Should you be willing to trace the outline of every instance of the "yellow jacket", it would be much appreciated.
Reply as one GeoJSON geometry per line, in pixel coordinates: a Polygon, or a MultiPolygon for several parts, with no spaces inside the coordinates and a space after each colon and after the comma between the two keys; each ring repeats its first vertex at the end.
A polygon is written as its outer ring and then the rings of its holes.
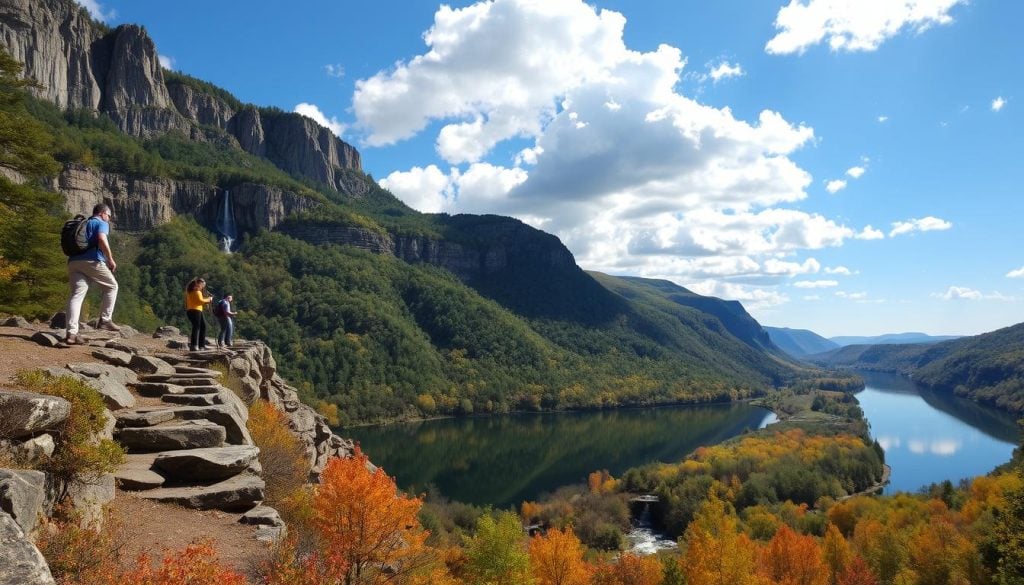
{"type": "Polygon", "coordinates": [[[210,303],[214,300],[212,296],[207,297],[203,295],[202,290],[196,290],[192,291],[187,291],[185,300],[186,302],[186,310],[197,310],[202,311],[205,305],[210,303]]]}

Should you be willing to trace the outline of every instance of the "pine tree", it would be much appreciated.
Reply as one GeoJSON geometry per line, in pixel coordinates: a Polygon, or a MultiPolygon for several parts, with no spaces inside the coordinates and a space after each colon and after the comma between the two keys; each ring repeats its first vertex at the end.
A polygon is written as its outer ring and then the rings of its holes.
{"type": "Polygon", "coordinates": [[[35,84],[21,77],[22,65],[4,51],[0,51],[0,311],[21,314],[30,317],[45,317],[61,304],[65,293],[65,279],[64,260],[59,248],[59,235],[62,222],[60,196],[41,187],[41,180],[56,173],[60,168],[51,155],[53,140],[44,127],[26,111],[27,89],[35,84]]]}

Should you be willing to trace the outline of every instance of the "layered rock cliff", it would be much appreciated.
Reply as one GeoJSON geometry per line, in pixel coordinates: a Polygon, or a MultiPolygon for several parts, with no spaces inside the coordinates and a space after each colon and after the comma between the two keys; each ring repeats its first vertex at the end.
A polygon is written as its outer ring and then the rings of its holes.
{"type": "Polygon", "coordinates": [[[38,81],[37,95],[65,109],[84,108],[109,115],[123,132],[142,138],[177,132],[195,140],[209,140],[206,128],[222,129],[232,140],[232,145],[267,159],[289,174],[323,184],[345,194],[358,195],[359,186],[349,184],[341,170],[361,170],[360,155],[355,148],[337,138],[331,131],[298,114],[246,106],[237,110],[224,100],[176,78],[168,80],[161,66],[155,45],[142,26],[123,25],[111,30],[93,21],[84,10],[71,0],[3,0],[0,4],[0,44],[25,66],[25,75],[38,81]]]}
{"type": "MultiPolygon", "coordinates": [[[[127,232],[141,233],[168,222],[180,215],[191,215],[205,225],[213,225],[224,195],[222,191],[201,182],[154,178],[135,178],[119,174],[104,172],[80,165],[67,165],[50,186],[65,195],[65,209],[72,214],[88,214],[95,204],[106,201],[113,207],[115,228],[127,232]]],[[[311,209],[320,204],[316,200],[281,189],[260,184],[242,183],[231,190],[236,225],[241,231],[254,232],[262,228],[274,229],[290,214],[311,209]]]]}

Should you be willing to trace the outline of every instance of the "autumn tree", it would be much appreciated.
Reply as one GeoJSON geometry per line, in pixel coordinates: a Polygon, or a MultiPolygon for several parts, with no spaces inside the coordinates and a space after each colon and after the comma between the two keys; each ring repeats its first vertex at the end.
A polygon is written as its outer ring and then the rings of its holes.
{"type": "Polygon", "coordinates": [[[761,572],[780,585],[828,585],[828,571],[822,559],[820,547],[813,537],[796,533],[784,523],[761,552],[761,572]]]}
{"type": "Polygon", "coordinates": [[[154,566],[149,556],[144,554],[139,557],[134,568],[110,581],[135,585],[245,585],[247,582],[244,576],[219,565],[216,551],[209,540],[189,545],[179,553],[167,552],[158,566],[154,566]]]}
{"type": "Polygon", "coordinates": [[[661,562],[655,556],[641,556],[625,552],[617,561],[602,564],[597,568],[593,581],[594,585],[662,585],[664,570],[661,562]]]}
{"type": "Polygon", "coordinates": [[[415,583],[431,574],[442,580],[444,571],[434,552],[424,544],[428,534],[418,522],[417,515],[422,503],[420,499],[399,494],[393,480],[380,468],[370,471],[367,457],[357,448],[352,457],[330,459],[321,476],[321,484],[316,487],[313,498],[312,524],[321,541],[319,553],[333,566],[343,568],[345,585],[357,585],[385,583],[415,583]]]}
{"type": "Polygon", "coordinates": [[[495,517],[489,514],[482,515],[477,523],[476,533],[467,545],[466,581],[475,585],[524,585],[532,583],[529,564],[530,558],[524,545],[524,535],[522,525],[517,515],[510,512],[502,512],[495,517]]]}
{"type": "Polygon", "coordinates": [[[688,585],[751,585],[763,583],[763,579],[755,574],[757,546],[744,534],[739,533],[737,517],[731,505],[718,498],[713,489],[685,533],[685,551],[681,563],[688,585]]]}
{"type": "MultiPolygon", "coordinates": [[[[998,511],[994,532],[996,539],[999,559],[996,571],[997,582],[1001,585],[1024,585],[1024,482],[1020,486],[1006,494],[1006,505],[998,511]]],[[[1019,476],[1024,480],[1024,466],[1017,471],[1019,476]]]]}
{"type": "Polygon", "coordinates": [[[879,585],[879,582],[872,572],[866,561],[861,556],[854,556],[847,565],[837,577],[836,585],[879,585]]]}
{"type": "Polygon", "coordinates": [[[849,544],[843,536],[836,525],[829,523],[822,545],[822,556],[829,573],[829,581],[830,585],[836,585],[839,575],[843,573],[852,560],[852,554],[849,544]]]}
{"type": "Polygon", "coordinates": [[[556,529],[548,530],[547,535],[539,535],[531,538],[528,549],[531,569],[538,585],[587,585],[590,577],[590,569],[584,558],[585,549],[570,527],[564,531],[556,529]]]}

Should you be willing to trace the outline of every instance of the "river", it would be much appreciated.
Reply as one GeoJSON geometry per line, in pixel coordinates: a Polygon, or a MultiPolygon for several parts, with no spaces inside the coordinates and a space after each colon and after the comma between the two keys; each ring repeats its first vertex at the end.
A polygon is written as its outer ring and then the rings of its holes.
{"type": "Polygon", "coordinates": [[[871,432],[885,451],[886,462],[893,468],[890,482],[883,492],[889,494],[899,491],[915,492],[929,484],[949,480],[956,484],[963,479],[985,474],[1010,460],[1014,448],[1021,440],[1013,416],[946,393],[935,392],[919,387],[907,378],[890,374],[859,372],[865,379],[865,389],[856,395],[871,426],[871,432]]]}

